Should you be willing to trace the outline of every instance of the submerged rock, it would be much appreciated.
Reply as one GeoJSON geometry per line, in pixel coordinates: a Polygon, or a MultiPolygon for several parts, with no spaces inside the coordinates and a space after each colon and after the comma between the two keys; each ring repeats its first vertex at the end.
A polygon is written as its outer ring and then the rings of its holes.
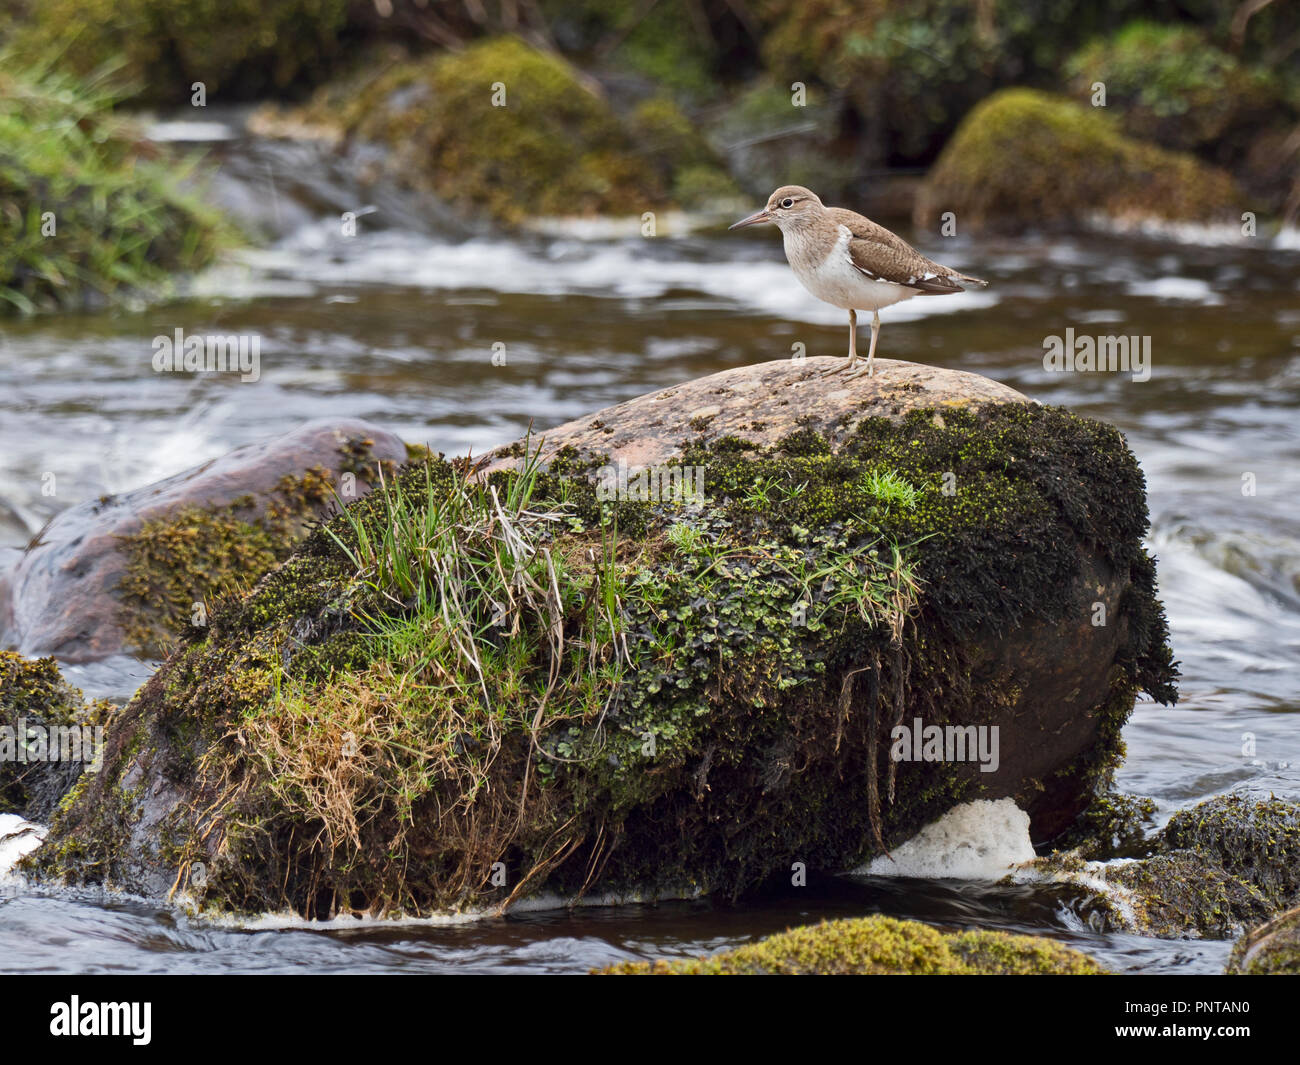
{"type": "Polygon", "coordinates": [[[831,921],[797,928],[716,955],[694,959],[645,963],[623,962],[600,971],[605,975],[1100,975],[1106,972],[1093,958],[1045,938],[979,930],[948,934],[925,924],[879,916],[831,921]]]}
{"type": "Polygon", "coordinates": [[[1291,909],[1247,933],[1235,944],[1226,969],[1227,974],[1244,975],[1300,975],[1300,907],[1291,909]]]}
{"type": "Polygon", "coordinates": [[[35,874],[156,893],[180,887],[200,909],[293,910],[308,915],[504,905],[529,895],[741,893],[796,866],[813,875],[849,870],[907,839],[961,801],[1012,798],[1028,812],[1036,839],[1054,837],[1085,807],[1121,757],[1120,731],[1139,689],[1170,702],[1176,673],[1143,539],[1147,521],[1142,475],[1122,436],[1108,425],[1037,404],[975,375],[884,361],[874,378],[819,377],[830,360],[748,366],[621,405],[495,455],[495,471],[435,458],[409,464],[392,484],[311,533],[289,559],[194,630],[112,725],[103,772],[79,785],[57,814],[48,843],[26,863],[35,874]]]}
{"type": "Polygon", "coordinates": [[[1079,855],[1058,855],[1038,861],[1037,867],[1095,892],[1103,904],[1098,911],[1105,928],[1162,937],[1228,938],[1300,901],[1300,805],[1273,797],[1264,801],[1235,793],[1219,796],[1173,815],[1166,827],[1145,845],[1141,856],[1106,862],[1085,862],[1079,855]]]}
{"type": "Polygon", "coordinates": [[[940,155],[921,190],[915,210],[917,225],[934,226],[943,212],[954,212],[965,231],[1084,228],[1098,215],[1126,224],[1147,221],[1239,222],[1241,199],[1230,175],[1189,155],[1168,151],[1126,137],[1113,118],[1098,109],[1032,89],[1016,88],[994,93],[970,112],[940,155]]]}
{"type": "Polygon", "coordinates": [[[288,555],[308,524],[333,508],[336,500],[366,493],[379,461],[395,464],[406,461],[406,446],[394,436],[364,422],[320,420],[260,444],[249,445],[160,482],[130,492],[80,504],[57,514],[0,582],[0,640],[28,656],[53,655],[67,662],[86,662],[125,652],[155,657],[190,625],[203,624],[216,596],[246,591],[261,575],[288,555]]]}

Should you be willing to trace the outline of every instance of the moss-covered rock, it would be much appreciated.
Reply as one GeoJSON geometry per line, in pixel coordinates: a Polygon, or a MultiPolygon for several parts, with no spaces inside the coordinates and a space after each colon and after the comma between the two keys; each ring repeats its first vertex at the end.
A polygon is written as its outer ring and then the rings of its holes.
{"type": "Polygon", "coordinates": [[[682,119],[661,102],[642,109],[640,122],[622,120],[587,80],[558,55],[541,52],[515,37],[479,42],[459,54],[442,54],[393,64],[323,89],[290,119],[306,129],[331,130],[350,143],[380,146],[385,153],[377,171],[408,186],[428,191],[462,209],[480,211],[504,223],[519,223],[531,215],[585,215],[595,213],[639,213],[669,203],[676,173],[710,165],[707,149],[684,134],[682,119]],[[659,153],[668,134],[677,147],[687,143],[692,149],[680,164],[659,153]]]}
{"type": "Polygon", "coordinates": [[[156,484],[74,506],[58,514],[0,582],[0,635],[27,655],[56,654],[64,661],[88,661],[123,653],[159,658],[182,632],[205,625],[207,613],[223,595],[242,595],[266,572],[285,558],[309,527],[343,500],[366,493],[381,461],[393,469],[407,458],[405,445],[392,435],[358,420],[316,421],[264,443],[249,445],[156,484]]]}
{"type": "MultiPolygon", "coordinates": [[[[873,378],[839,383],[814,360],[747,368],[643,398],[629,428],[658,415],[657,436],[639,440],[645,457],[669,444],[652,490],[606,482],[602,455],[576,445],[546,451],[547,470],[526,443],[513,450],[523,467],[476,474],[465,463],[419,462],[304,540],[296,553],[184,642],[114,723],[103,773],[67,800],[30,868],[40,874],[158,893],[179,884],[202,909],[403,912],[509,903],[542,892],[740,893],[800,863],[813,875],[853,868],[970,797],[1016,797],[1048,836],[1073,818],[1119,759],[1121,727],[1140,688],[1170,700],[1175,676],[1151,563],[1140,543],[1147,523],[1141,473],[1117,431],[1087,419],[1020,401],[978,401],[1000,387],[969,374],[889,363],[873,378]],[[891,726],[914,717],[958,727],[999,724],[1001,768],[985,774],[975,762],[891,761],[891,726]],[[767,441],[715,436],[745,411],[767,441]],[[1108,626],[1091,624],[1097,598],[1108,603],[1108,626]],[[683,402],[697,391],[714,400],[709,412],[683,402]]],[[[630,455],[638,445],[614,427],[605,411],[584,426],[630,455]]]]}
{"type": "Polygon", "coordinates": [[[1300,908],[1294,908],[1248,932],[1235,944],[1226,969],[1227,974],[1242,975],[1300,975],[1300,908]]]}
{"type": "Polygon", "coordinates": [[[716,955],[686,960],[618,964],[601,971],[606,975],[1101,975],[1106,971],[1089,956],[1044,938],[978,930],[950,934],[921,923],[879,916],[831,921],[797,928],[716,955]]]}
{"type": "Polygon", "coordinates": [[[210,262],[223,242],[232,242],[233,233],[181,183],[192,169],[166,157],[142,138],[137,125],[112,114],[113,97],[100,87],[39,67],[25,67],[12,55],[0,55],[0,314],[87,306],[117,293],[165,292],[178,273],[194,271],[210,262]]]}
{"type": "Polygon", "coordinates": [[[1141,848],[1140,856],[1110,862],[1085,862],[1081,854],[1053,856],[1037,863],[1042,869],[1109,895],[1112,903],[1099,910],[1105,926],[1154,936],[1228,938],[1300,901],[1300,805],[1276,798],[1261,800],[1234,793],[1217,797],[1175,814],[1162,831],[1141,848]]]}
{"type": "Polygon", "coordinates": [[[81,691],[66,683],[54,659],[29,660],[9,651],[0,651],[0,813],[17,813],[31,822],[45,822],[61,799],[88,767],[96,767],[102,730],[116,708],[106,701],[86,702],[81,691]]]}
{"type": "Polygon", "coordinates": [[[1186,154],[1173,153],[1126,137],[1115,119],[1101,110],[1027,88],[1000,91],[979,104],[963,121],[928,176],[916,204],[917,224],[933,227],[942,213],[954,212],[965,231],[1082,228],[1101,218],[1126,223],[1150,221],[1233,221],[1240,213],[1240,197],[1229,175],[1186,154]]]}
{"type": "Polygon", "coordinates": [[[14,46],[29,54],[59,57],[59,62],[82,76],[110,66],[147,101],[162,103],[181,103],[190,101],[195,81],[205,84],[208,101],[255,98],[270,91],[283,91],[301,81],[317,82],[338,50],[338,38],[345,21],[347,0],[45,0],[31,5],[15,37],[14,46]]]}

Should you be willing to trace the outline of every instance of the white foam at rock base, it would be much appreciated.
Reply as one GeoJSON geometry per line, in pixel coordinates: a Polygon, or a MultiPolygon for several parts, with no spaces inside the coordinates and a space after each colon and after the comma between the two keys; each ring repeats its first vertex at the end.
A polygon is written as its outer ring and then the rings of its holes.
{"type": "Polygon", "coordinates": [[[5,813],[0,815],[0,880],[6,878],[20,859],[40,846],[44,839],[46,830],[42,827],[25,820],[17,814],[5,813]]]}
{"type": "Polygon", "coordinates": [[[1030,818],[1010,798],[993,801],[979,800],[957,806],[902,845],[892,850],[892,857],[882,855],[854,871],[858,874],[921,878],[946,878],[972,880],[999,880],[1016,867],[1035,858],[1029,832],[1030,818]]]}

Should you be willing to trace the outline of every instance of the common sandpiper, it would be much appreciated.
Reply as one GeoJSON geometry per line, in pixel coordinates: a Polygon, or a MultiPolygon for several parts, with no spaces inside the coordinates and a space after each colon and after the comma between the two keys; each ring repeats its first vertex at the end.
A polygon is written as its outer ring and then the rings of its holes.
{"type": "Polygon", "coordinates": [[[850,330],[848,364],[835,370],[851,368],[858,362],[856,343],[857,309],[873,311],[871,340],[866,364],[849,374],[874,373],[873,363],[880,327],[879,310],[917,295],[945,295],[965,291],[961,283],[983,286],[989,282],[959,272],[923,256],[896,234],[863,216],[844,208],[826,207],[815,193],[799,185],[780,186],[770,197],[765,208],[731,225],[733,229],[759,224],[775,224],[782,232],[786,257],[798,281],[816,298],[848,311],[850,330]]]}

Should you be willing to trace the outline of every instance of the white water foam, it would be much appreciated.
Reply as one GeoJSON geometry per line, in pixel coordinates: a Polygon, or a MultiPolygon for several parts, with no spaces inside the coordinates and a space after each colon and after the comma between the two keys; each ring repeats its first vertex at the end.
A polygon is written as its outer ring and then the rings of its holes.
{"type": "Polygon", "coordinates": [[[0,881],[8,878],[17,862],[23,857],[38,848],[45,838],[46,829],[40,826],[25,820],[17,814],[5,813],[0,815],[0,881]]]}
{"type": "MultiPolygon", "coordinates": [[[[192,896],[179,892],[171,901],[193,921],[211,926],[249,931],[308,929],[319,931],[459,925],[502,916],[499,907],[476,907],[458,911],[444,910],[421,916],[398,913],[379,915],[360,915],[346,914],[327,919],[306,918],[291,911],[269,912],[251,916],[205,913],[198,909],[192,896]]],[[[512,904],[507,912],[511,914],[560,910],[571,908],[610,907],[699,898],[702,893],[697,889],[668,890],[655,892],[640,891],[593,893],[575,899],[549,893],[524,898],[512,904]]]]}
{"type": "Polygon", "coordinates": [[[1133,893],[1123,886],[1110,882],[1108,878],[1109,871],[1130,863],[1135,859],[1112,859],[1108,861],[1088,861],[1076,868],[1064,869],[1055,865],[1049,860],[1027,863],[1012,872],[1011,881],[1017,884],[1039,885],[1044,884],[1063,884],[1079,887],[1098,897],[1108,900],[1125,927],[1132,930],[1138,927],[1133,893]]]}
{"type": "Polygon", "coordinates": [[[993,801],[979,800],[957,806],[892,852],[892,858],[883,855],[853,872],[859,874],[921,878],[946,878],[972,880],[998,880],[1023,863],[1033,861],[1035,856],[1029,834],[1030,818],[1010,798],[993,801]]]}
{"type": "Polygon", "coordinates": [[[1126,287],[1130,295],[1166,300],[1183,301],[1197,303],[1203,306],[1216,306],[1224,304],[1224,298],[1213,290],[1209,283],[1201,279],[1176,276],[1167,276],[1153,280],[1133,282],[1126,287]]]}
{"type": "MultiPolygon", "coordinates": [[[[628,299],[656,299],[676,290],[695,292],[795,321],[834,325],[845,324],[845,312],[820,302],[792,281],[788,264],[775,258],[714,260],[644,256],[641,241],[591,245],[572,240],[557,240],[541,249],[527,249],[514,242],[483,240],[444,245],[412,234],[382,233],[341,242],[327,226],[308,227],[275,248],[240,251],[231,262],[196,279],[192,294],[244,298],[282,295],[301,296],[303,283],[322,285],[390,284],[445,291],[477,289],[520,294],[557,295],[575,294],[628,299]]],[[[890,308],[882,321],[908,321],[997,305],[1000,297],[991,291],[969,291],[939,299],[914,299],[890,308]]]]}

